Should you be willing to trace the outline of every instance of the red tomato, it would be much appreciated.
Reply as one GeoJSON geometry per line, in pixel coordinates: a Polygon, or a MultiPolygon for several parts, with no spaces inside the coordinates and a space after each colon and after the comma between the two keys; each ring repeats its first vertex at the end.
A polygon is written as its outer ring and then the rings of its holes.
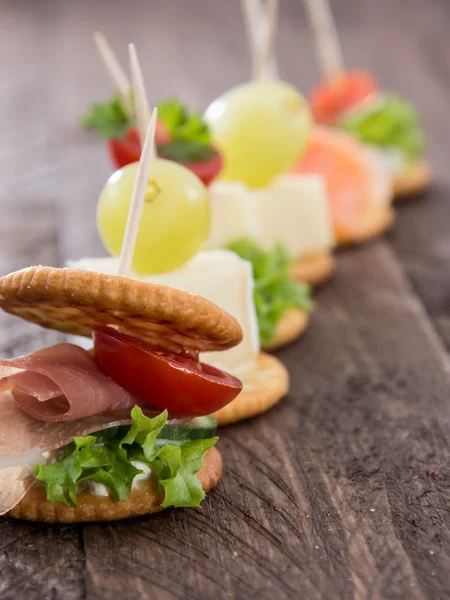
{"type": "Polygon", "coordinates": [[[176,354],[163,349],[151,346],[140,340],[121,333],[111,327],[93,330],[94,355],[99,367],[118,384],[136,396],[161,409],[167,409],[171,415],[184,416],[203,416],[213,413],[229,403],[238,395],[242,388],[242,383],[234,377],[210,366],[196,361],[186,354],[176,354]]]}
{"type": "MultiPolygon", "coordinates": [[[[136,128],[132,127],[127,132],[125,138],[110,138],[107,142],[109,154],[114,167],[119,169],[128,164],[139,161],[141,153],[141,149],[139,135],[136,128]]],[[[196,162],[186,163],[180,163],[190,170],[191,170],[207,187],[222,169],[222,157],[217,151],[212,158],[196,162]]],[[[170,142],[170,135],[162,122],[158,121],[155,136],[155,140],[156,146],[170,142]]]]}
{"type": "Polygon", "coordinates": [[[327,81],[315,89],[310,96],[309,100],[314,120],[319,124],[330,125],[334,124],[345,111],[355,106],[364,100],[372,94],[378,91],[378,85],[370,73],[363,71],[354,71],[340,74],[331,81],[327,81]]]}
{"type": "MultiPolygon", "coordinates": [[[[114,167],[119,169],[128,164],[139,161],[141,153],[141,148],[139,135],[136,127],[131,127],[127,132],[124,138],[111,138],[107,140],[108,151],[114,167]]],[[[165,126],[161,121],[157,121],[155,136],[155,141],[156,145],[170,141],[170,135],[165,126]]]]}
{"type": "Polygon", "coordinates": [[[140,142],[138,133],[135,128],[130,128],[127,132],[124,138],[111,138],[107,140],[108,151],[113,165],[116,169],[120,169],[128,164],[139,161],[141,152],[140,142]]]}
{"type": "Polygon", "coordinates": [[[212,181],[218,175],[222,168],[223,164],[222,158],[220,154],[216,152],[212,158],[192,163],[182,163],[186,168],[190,170],[203,182],[205,186],[208,186],[212,181]]]}

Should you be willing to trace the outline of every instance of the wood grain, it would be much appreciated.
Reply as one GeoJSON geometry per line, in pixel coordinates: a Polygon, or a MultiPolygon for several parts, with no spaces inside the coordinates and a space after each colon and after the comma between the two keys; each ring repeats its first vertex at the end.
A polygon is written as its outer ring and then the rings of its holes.
{"type": "MultiPolygon", "coordinates": [[[[450,200],[448,95],[450,6],[446,0],[411,1],[406,12],[401,0],[333,0],[348,64],[373,67],[384,85],[399,90],[418,104],[431,135],[430,155],[436,174],[436,186],[421,200],[401,207],[397,228],[388,239],[339,255],[337,276],[318,296],[318,308],[306,337],[278,354],[290,369],[293,390],[286,400],[265,416],[223,430],[220,443],[225,465],[223,482],[208,497],[202,510],[170,510],[157,516],[117,524],[59,528],[0,520],[0,598],[103,599],[215,599],[229,598],[357,600],[432,600],[449,597],[450,581],[450,468],[450,371],[447,350],[450,346],[449,209],[450,200]]],[[[2,273],[34,263],[63,264],[65,259],[103,253],[95,228],[96,198],[110,170],[102,142],[79,129],[78,119],[90,101],[110,94],[109,83],[93,50],[90,33],[99,27],[107,33],[125,63],[128,41],[136,42],[144,68],[151,103],[174,93],[201,109],[211,98],[248,77],[250,67],[238,2],[170,0],[151,4],[142,0],[102,3],[61,1],[5,0],[0,5],[0,38],[8,53],[0,53],[0,74],[4,83],[0,109],[8,117],[1,129],[0,174],[0,268],[2,273]]],[[[318,70],[301,2],[282,0],[279,52],[282,76],[306,90],[315,82],[318,70]]],[[[53,343],[59,336],[0,314],[2,356],[10,356],[53,343]]]]}

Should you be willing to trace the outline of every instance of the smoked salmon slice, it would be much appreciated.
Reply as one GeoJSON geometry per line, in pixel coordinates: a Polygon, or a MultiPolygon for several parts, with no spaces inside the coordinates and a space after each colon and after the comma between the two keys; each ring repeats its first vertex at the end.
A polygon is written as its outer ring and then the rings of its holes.
{"type": "Polygon", "coordinates": [[[300,174],[319,174],[325,178],[334,228],[337,241],[359,241],[367,237],[366,230],[377,230],[372,221],[379,218],[389,209],[392,193],[390,182],[383,169],[381,163],[374,152],[361,144],[348,134],[338,130],[321,127],[314,127],[305,153],[291,171],[300,174]]]}

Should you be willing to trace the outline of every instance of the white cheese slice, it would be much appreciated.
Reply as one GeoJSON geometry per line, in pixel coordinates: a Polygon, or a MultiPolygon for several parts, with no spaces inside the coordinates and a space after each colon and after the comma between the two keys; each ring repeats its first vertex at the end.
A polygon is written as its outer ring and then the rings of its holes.
{"type": "Polygon", "coordinates": [[[333,229],[324,180],[320,175],[306,175],[284,174],[274,179],[270,186],[253,192],[254,208],[259,231],[259,243],[264,249],[269,250],[278,243],[282,243],[292,257],[299,258],[315,252],[332,249],[334,242],[333,229]]]}
{"type": "MultiPolygon", "coordinates": [[[[259,333],[253,297],[254,282],[251,264],[228,250],[215,250],[199,253],[180,269],[168,273],[143,275],[132,272],[129,277],[143,281],[165,285],[199,295],[213,302],[237,319],[244,331],[244,339],[238,346],[224,351],[203,353],[200,360],[223,370],[236,374],[245,372],[252,368],[259,350],[259,333]]],[[[118,259],[113,257],[107,258],[89,258],[69,262],[67,266],[110,274],[117,273],[118,259]]]]}
{"type": "Polygon", "coordinates": [[[333,228],[324,180],[318,175],[283,174],[273,180],[270,186],[257,190],[249,190],[245,185],[235,182],[216,182],[210,189],[211,217],[212,225],[207,247],[212,248],[222,247],[239,238],[245,237],[254,239],[258,245],[267,250],[272,249],[275,244],[282,243],[293,257],[299,258],[315,252],[332,249],[334,243],[333,228]]]}
{"type": "Polygon", "coordinates": [[[253,199],[248,189],[244,184],[237,182],[216,181],[208,187],[211,210],[210,233],[206,244],[206,248],[220,248],[239,238],[257,237],[257,226],[253,209],[253,199]]]}

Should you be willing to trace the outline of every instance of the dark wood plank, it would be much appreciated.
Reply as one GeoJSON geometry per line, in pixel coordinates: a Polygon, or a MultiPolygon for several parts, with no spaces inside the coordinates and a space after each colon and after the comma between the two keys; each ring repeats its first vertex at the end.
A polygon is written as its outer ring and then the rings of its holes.
{"type": "MultiPolygon", "coordinates": [[[[449,387],[448,362],[441,343],[387,241],[340,256],[338,276],[319,296],[318,311],[304,340],[279,354],[291,371],[293,389],[288,399],[266,416],[223,430],[220,442],[225,461],[224,480],[206,501],[203,510],[175,511],[118,524],[60,528],[0,521],[0,597],[71,598],[249,598],[361,599],[366,598],[434,600],[449,590],[449,387]]],[[[32,1],[19,0],[0,9],[0,32],[12,55],[0,63],[1,72],[12,85],[1,101],[4,114],[19,115],[2,138],[5,151],[0,160],[10,190],[0,195],[2,244],[0,263],[3,272],[33,262],[63,263],[64,259],[103,253],[94,227],[97,195],[110,171],[101,143],[79,129],[77,120],[89,101],[109,94],[110,86],[92,49],[91,31],[99,27],[107,32],[125,63],[127,41],[137,41],[153,102],[175,92],[199,109],[222,91],[246,78],[249,68],[238,3],[169,0],[156,6],[142,0],[108,4],[108,11],[91,2],[44,2],[38,9],[32,1]],[[18,166],[25,145],[30,175],[23,179],[18,166]],[[39,70],[32,58],[39,58],[39,70]]],[[[446,3],[414,1],[414,10],[404,14],[400,2],[339,0],[335,5],[350,64],[365,64],[377,68],[384,82],[418,99],[438,137],[432,149],[433,162],[448,142],[437,126],[444,114],[442,73],[428,73],[426,81],[436,92],[432,100],[419,90],[410,61],[408,72],[397,66],[408,57],[414,30],[420,22],[436,58],[438,40],[429,41],[436,31],[445,32],[446,3]]],[[[313,83],[317,70],[300,2],[282,2],[282,34],[278,42],[282,74],[305,89],[313,83]]],[[[57,337],[2,316],[2,355],[8,355],[52,343],[57,337]]],[[[418,291],[423,295],[406,258],[418,237],[425,240],[435,216],[412,237],[398,233],[392,240],[418,291]]],[[[421,47],[413,51],[422,70],[431,53],[421,47]]],[[[404,211],[411,227],[426,211],[414,216],[415,205],[404,211]]],[[[446,219],[436,195],[430,201],[446,219]]],[[[436,286],[445,272],[438,271],[436,286]]]]}
{"type": "Polygon", "coordinates": [[[210,496],[203,511],[179,511],[115,526],[89,526],[85,530],[89,591],[102,599],[134,589],[134,597],[189,598],[250,597],[256,593],[262,598],[433,598],[450,585],[448,512],[449,408],[447,400],[450,384],[441,346],[386,245],[381,243],[342,257],[337,280],[323,291],[313,326],[303,342],[280,353],[292,374],[292,392],[287,400],[264,417],[226,429],[221,433],[221,447],[226,460],[223,484],[210,496]]]}
{"type": "Polygon", "coordinates": [[[422,32],[421,43],[413,48],[405,66],[407,70],[415,69],[422,84],[416,86],[414,93],[426,116],[426,124],[430,142],[429,151],[434,171],[434,182],[432,190],[412,202],[400,207],[398,223],[391,237],[391,242],[409,277],[416,292],[424,303],[447,347],[450,351],[450,243],[449,239],[450,223],[450,173],[448,167],[448,141],[450,137],[450,122],[448,118],[448,107],[450,64],[450,42],[447,34],[450,23],[450,5],[446,2],[434,2],[429,7],[429,11],[419,10],[413,17],[416,27],[421,27],[422,32]]]}
{"type": "MultiPolygon", "coordinates": [[[[0,71],[3,84],[0,99],[0,109],[2,116],[0,166],[1,179],[0,194],[0,274],[32,264],[57,264],[60,260],[58,236],[59,222],[55,191],[51,181],[55,165],[48,131],[52,110],[50,74],[45,68],[48,58],[46,40],[42,33],[48,16],[34,3],[16,3],[13,10],[10,3],[0,5],[0,36],[7,51],[0,54],[0,71]]],[[[52,527],[0,519],[0,596],[3,600],[57,598],[75,600],[82,597],[84,588],[83,572],[84,560],[80,528],[52,527]]],[[[62,338],[54,332],[42,330],[1,312],[0,317],[0,353],[2,357],[16,356],[54,343],[62,338]]]]}

